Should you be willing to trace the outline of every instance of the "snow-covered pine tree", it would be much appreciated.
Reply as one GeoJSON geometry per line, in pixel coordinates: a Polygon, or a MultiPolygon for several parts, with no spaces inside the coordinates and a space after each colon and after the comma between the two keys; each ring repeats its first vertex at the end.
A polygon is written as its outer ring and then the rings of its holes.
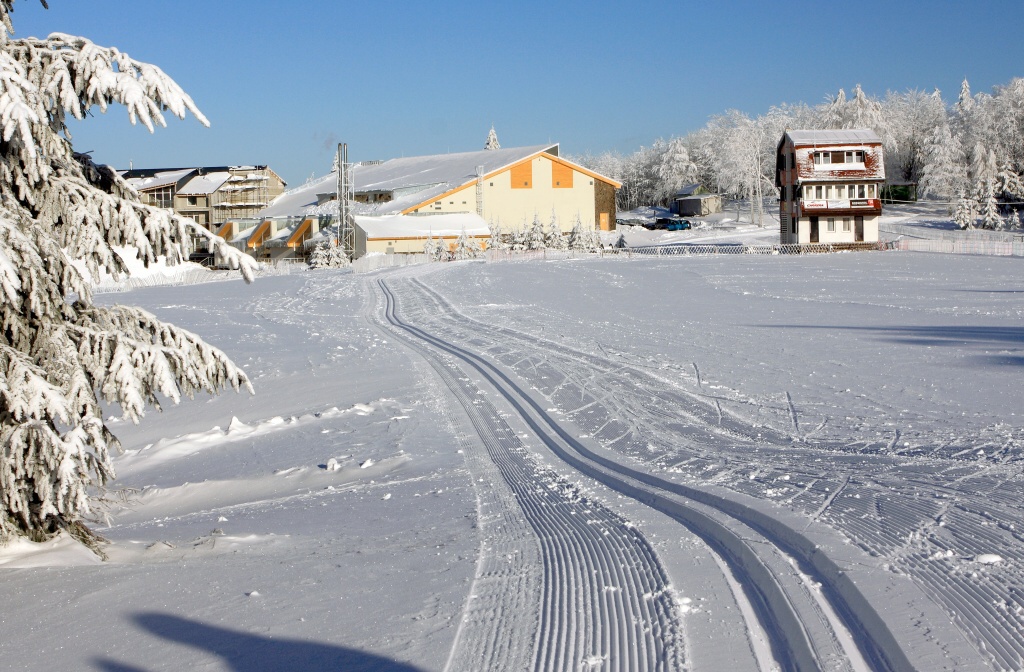
{"type": "Polygon", "coordinates": [[[533,222],[529,229],[526,241],[526,250],[539,250],[546,248],[546,236],[543,223],[536,213],[533,222]]]}
{"type": "Polygon", "coordinates": [[[567,237],[567,249],[574,251],[579,251],[584,250],[582,224],[578,214],[567,237]]]}
{"type": "Polygon", "coordinates": [[[330,268],[344,268],[349,266],[350,262],[341,246],[337,245],[333,240],[328,241],[322,241],[316,245],[308,260],[308,264],[311,269],[330,268]]]}
{"type": "Polygon", "coordinates": [[[195,336],[135,307],[93,305],[90,285],[70,262],[79,259],[95,278],[102,269],[116,278],[128,272],[115,247],[134,247],[147,265],[164,256],[170,265],[181,261],[193,236],[205,237],[210,247],[251,279],[258,264],[193,222],[166,209],[144,205],[115,171],[73,151],[65,123],[67,114],[82,120],[95,106],[105,111],[112,102],[125,105],[132,124],[165,125],[164,111],[183,119],[189,111],[203,124],[209,124],[186,93],[157,67],[134,60],[116,49],[99,46],[82,37],[54,33],[47,39],[12,39],[13,0],[0,0],[0,318],[4,326],[0,342],[0,541],[20,534],[40,541],[64,530],[95,548],[98,538],[83,524],[92,511],[90,487],[104,487],[114,476],[109,454],[120,445],[104,421],[103,402],[119,406],[125,418],[137,423],[148,406],[160,407],[160,396],[177,403],[183,395],[252,387],[247,377],[221,352],[195,336]]]}
{"type": "Polygon", "coordinates": [[[1019,174],[1011,167],[1010,162],[1005,160],[1000,164],[996,179],[996,196],[1007,200],[1018,201],[1024,197],[1024,185],[1019,174]]]}
{"type": "Polygon", "coordinates": [[[524,224],[521,225],[512,229],[509,238],[509,249],[513,251],[523,251],[527,249],[527,231],[524,224]]]}
{"type": "Polygon", "coordinates": [[[556,214],[553,210],[548,226],[545,239],[545,244],[547,248],[555,250],[564,250],[566,247],[566,240],[562,233],[561,228],[556,214]]]}
{"type": "Polygon", "coordinates": [[[507,245],[503,239],[503,232],[501,223],[499,222],[491,222],[489,225],[490,236],[488,242],[488,249],[497,250],[506,249],[507,245]]]}
{"type": "Polygon", "coordinates": [[[998,229],[1002,226],[1003,220],[999,211],[999,207],[994,188],[993,180],[989,178],[985,180],[984,193],[984,197],[982,201],[981,220],[981,227],[987,229],[993,230],[998,229]]]}
{"type": "Polygon", "coordinates": [[[954,196],[966,188],[969,183],[962,150],[958,139],[952,134],[948,123],[941,123],[934,131],[925,149],[925,164],[922,171],[921,187],[923,195],[953,200],[954,196]]]}
{"type": "Polygon", "coordinates": [[[1018,230],[1023,226],[1018,212],[1016,208],[1012,207],[1011,206],[1010,211],[1005,220],[1005,227],[1010,230],[1018,230]]]}
{"type": "Polygon", "coordinates": [[[495,150],[500,149],[500,144],[497,137],[493,124],[485,141],[484,150],[495,150]]]}
{"type": "Polygon", "coordinates": [[[453,260],[462,260],[475,259],[479,257],[481,253],[481,249],[479,244],[475,238],[470,238],[464,227],[456,241],[455,248],[452,254],[453,260]]]}
{"type": "Polygon", "coordinates": [[[977,203],[965,192],[961,192],[957,200],[953,215],[953,221],[958,225],[960,229],[973,229],[976,219],[977,203]]]}
{"type": "Polygon", "coordinates": [[[429,260],[436,260],[438,249],[437,241],[433,238],[432,231],[428,233],[428,237],[425,242],[423,248],[424,253],[429,260]]]}

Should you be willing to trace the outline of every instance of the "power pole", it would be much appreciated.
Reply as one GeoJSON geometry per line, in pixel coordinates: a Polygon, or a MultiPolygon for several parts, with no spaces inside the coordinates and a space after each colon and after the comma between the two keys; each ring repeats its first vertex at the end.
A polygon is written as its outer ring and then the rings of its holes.
{"type": "Polygon", "coordinates": [[[347,143],[339,143],[337,151],[337,194],[338,200],[337,245],[342,248],[342,252],[350,261],[354,258],[355,248],[355,233],[354,220],[350,210],[350,203],[352,195],[352,187],[349,174],[349,166],[347,158],[347,143]]]}

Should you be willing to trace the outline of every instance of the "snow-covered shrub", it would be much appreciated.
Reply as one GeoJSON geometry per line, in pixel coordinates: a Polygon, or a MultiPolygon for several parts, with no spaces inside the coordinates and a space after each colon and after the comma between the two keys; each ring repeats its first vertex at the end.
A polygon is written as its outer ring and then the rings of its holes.
{"type": "Polygon", "coordinates": [[[350,265],[350,261],[344,252],[343,248],[332,241],[320,241],[315,247],[308,260],[308,264],[311,269],[328,268],[343,268],[350,265]]]}
{"type": "Polygon", "coordinates": [[[528,231],[526,242],[526,250],[538,250],[546,248],[546,235],[544,225],[537,214],[535,217],[528,231]]]}
{"type": "Polygon", "coordinates": [[[183,119],[188,112],[208,124],[187,94],[157,67],[134,60],[116,49],[98,46],[84,38],[55,33],[47,39],[11,39],[13,0],[0,0],[0,318],[4,327],[0,342],[0,540],[21,534],[39,541],[65,529],[89,544],[97,539],[81,522],[90,514],[90,486],[101,487],[114,477],[109,455],[120,445],[104,421],[102,402],[119,405],[124,417],[137,423],[149,405],[159,408],[159,397],[175,402],[203,391],[214,393],[226,387],[251,389],[249,379],[222,353],[195,336],[135,307],[93,305],[90,284],[70,262],[79,259],[95,278],[103,271],[116,279],[129,270],[113,248],[132,246],[147,266],[163,256],[170,265],[187,256],[193,236],[205,237],[212,249],[251,280],[258,264],[193,222],[166,209],[144,205],[114,170],[72,150],[65,123],[66,114],[82,120],[95,107],[105,111],[110,103],[124,104],[132,124],[165,125],[164,111],[183,119]]]}
{"type": "Polygon", "coordinates": [[[957,200],[953,215],[953,220],[960,229],[973,229],[976,217],[976,202],[964,193],[962,192],[957,200]]]}

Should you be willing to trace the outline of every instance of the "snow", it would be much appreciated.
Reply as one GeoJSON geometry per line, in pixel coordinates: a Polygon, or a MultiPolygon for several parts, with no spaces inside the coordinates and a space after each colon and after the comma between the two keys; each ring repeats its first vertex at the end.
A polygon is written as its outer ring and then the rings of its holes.
{"type": "MultiPolygon", "coordinates": [[[[65,537],[41,545],[20,541],[0,550],[0,599],[5,604],[0,659],[13,669],[249,669],[262,666],[357,669],[496,669],[546,656],[551,669],[614,669],[628,650],[668,668],[755,670],[777,665],[777,649],[742,587],[755,580],[666,513],[645,506],[616,485],[613,471],[588,477],[559,457],[557,433],[523,421],[494,370],[463,365],[386,320],[379,280],[395,293],[399,317],[454,346],[482,354],[537,404],[534,418],[550,417],[595,455],[708,496],[692,506],[754,548],[788,597],[816,647],[849,662],[853,645],[883,624],[917,669],[1011,669],[1024,646],[1016,588],[1022,583],[1019,467],[1024,441],[1013,377],[1021,360],[1022,293],[1012,291],[1020,259],[888,252],[784,257],[616,258],[519,263],[432,264],[364,276],[332,269],[239,282],[134,290],[129,301],[198,334],[246,368],[257,393],[196,398],[132,423],[111,422],[126,450],[113,461],[119,475],[98,532],[111,540],[104,563],[65,537]],[[836,593],[860,592],[878,614],[860,630],[831,616],[836,593]],[[562,610],[545,611],[545,567],[557,567],[562,610]],[[836,563],[837,574],[807,563],[817,557],[836,563]],[[766,515],[778,533],[750,524],[766,515]],[[798,559],[803,538],[815,552],[798,559]]],[[[703,238],[757,239],[766,232],[728,212],[692,232],[625,231],[638,244],[679,244],[703,238]]]]}
{"type": "Polygon", "coordinates": [[[475,213],[449,213],[436,215],[422,216],[398,215],[378,217],[356,216],[356,223],[366,234],[368,239],[385,239],[407,237],[426,237],[430,235],[438,237],[456,237],[464,231],[471,236],[488,236],[490,230],[485,220],[475,213]]]}
{"type": "Polygon", "coordinates": [[[223,184],[231,178],[231,172],[221,171],[223,172],[213,172],[195,176],[190,180],[180,189],[176,193],[181,196],[196,195],[209,195],[221,188],[223,184]]]}

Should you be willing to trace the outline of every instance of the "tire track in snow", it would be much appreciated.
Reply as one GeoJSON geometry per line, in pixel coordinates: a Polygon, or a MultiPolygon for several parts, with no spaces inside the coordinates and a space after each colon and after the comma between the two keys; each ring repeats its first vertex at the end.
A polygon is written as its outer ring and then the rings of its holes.
{"type": "MultiPolygon", "coordinates": [[[[595,668],[606,670],[667,670],[681,667],[683,653],[677,636],[678,616],[673,609],[667,576],[644,537],[607,508],[589,500],[575,487],[548,469],[539,466],[493,404],[482,394],[478,384],[465,377],[455,358],[443,355],[445,348],[430,347],[419,340],[406,337],[406,342],[425,357],[463,406],[490,456],[536,534],[542,550],[544,576],[543,597],[532,648],[532,669],[554,671],[595,668]]],[[[493,610],[494,620],[465,622],[452,655],[452,669],[486,669],[499,660],[504,668],[511,661],[493,656],[501,641],[515,635],[507,620],[522,612],[521,605],[505,605],[493,610]]],[[[419,336],[396,317],[396,300],[384,282],[377,283],[387,302],[386,319],[413,337],[419,336]]],[[[507,652],[522,659],[522,650],[510,645],[507,652]]],[[[471,617],[476,607],[471,597],[466,616],[471,617]]],[[[504,591],[517,592],[515,585],[504,585],[504,591]]]]}

